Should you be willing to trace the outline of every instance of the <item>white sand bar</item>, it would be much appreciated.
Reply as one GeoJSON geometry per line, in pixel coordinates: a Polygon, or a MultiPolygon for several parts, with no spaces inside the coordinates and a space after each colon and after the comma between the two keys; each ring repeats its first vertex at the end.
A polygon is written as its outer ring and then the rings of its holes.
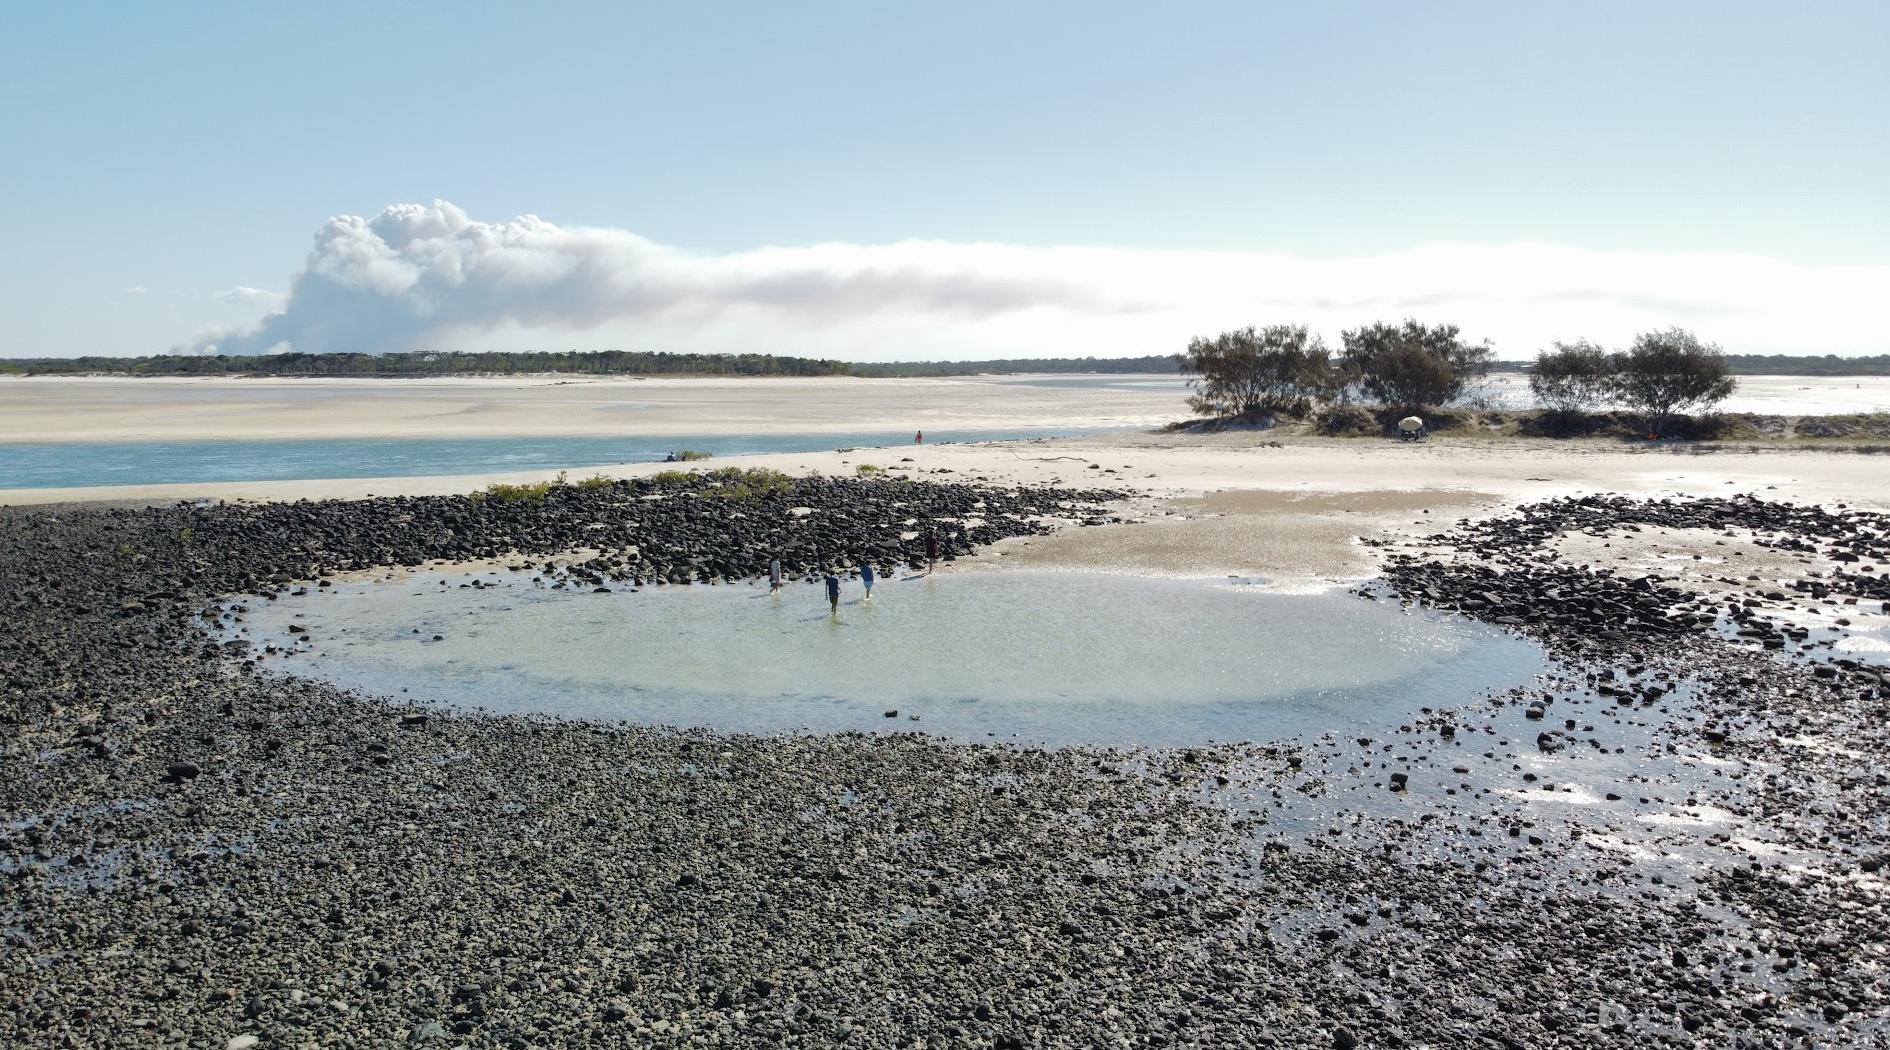
{"type": "Polygon", "coordinates": [[[955,379],[736,378],[527,376],[393,379],[0,378],[0,442],[35,442],[378,437],[458,437],[659,434],[793,433],[1045,426],[1154,426],[1186,415],[1185,388],[1177,377],[1125,376],[1107,385],[1057,386],[1063,377],[999,377],[955,379]]]}

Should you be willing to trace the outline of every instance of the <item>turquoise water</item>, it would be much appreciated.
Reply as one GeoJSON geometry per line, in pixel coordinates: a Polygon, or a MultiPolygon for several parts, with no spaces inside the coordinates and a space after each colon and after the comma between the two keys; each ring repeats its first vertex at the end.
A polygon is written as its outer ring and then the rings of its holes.
{"type": "Polygon", "coordinates": [[[817,584],[791,583],[777,596],[758,585],[621,588],[607,594],[548,588],[525,572],[426,572],[389,581],[347,583],[253,606],[239,626],[258,648],[272,644],[294,655],[264,655],[264,664],[403,699],[514,712],[711,727],[742,732],[922,730],[958,738],[1162,745],[1273,738],[1410,718],[1420,707],[1462,703],[1484,689],[1521,684],[1545,668],[1542,653],[1531,644],[1474,622],[1439,619],[1345,594],[1288,595],[1246,585],[1075,573],[973,571],[883,578],[868,601],[858,580],[848,581],[837,617],[817,584]],[[308,629],[305,642],[286,629],[291,623],[308,629]]]}
{"type": "MultiPolygon", "coordinates": [[[[53,488],[137,484],[229,482],[441,475],[584,467],[660,461],[673,450],[694,449],[720,456],[823,451],[846,447],[883,447],[910,444],[912,431],[803,434],[709,435],[632,435],[544,437],[210,441],[87,442],[0,444],[0,488],[53,488]]],[[[1101,432],[1092,428],[1042,428],[940,430],[927,434],[927,443],[1031,439],[1101,432]]]]}

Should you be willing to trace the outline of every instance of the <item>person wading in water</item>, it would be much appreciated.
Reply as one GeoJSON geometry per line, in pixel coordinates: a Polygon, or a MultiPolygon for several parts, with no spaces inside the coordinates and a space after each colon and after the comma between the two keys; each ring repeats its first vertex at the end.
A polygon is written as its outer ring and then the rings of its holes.
{"type": "Polygon", "coordinates": [[[936,565],[940,552],[940,544],[936,528],[929,528],[925,538],[925,548],[928,565],[927,569],[928,575],[932,572],[936,565]]]}
{"type": "Polygon", "coordinates": [[[871,599],[873,586],[876,578],[874,569],[870,563],[863,563],[861,567],[861,576],[864,587],[866,599],[871,599]]]}
{"type": "Polygon", "coordinates": [[[838,608],[840,597],[840,582],[837,576],[830,571],[825,575],[825,585],[832,615],[837,617],[838,608]]]}
{"type": "Polygon", "coordinates": [[[770,594],[777,594],[783,587],[783,573],[780,559],[771,560],[769,573],[770,585],[770,594]]]}

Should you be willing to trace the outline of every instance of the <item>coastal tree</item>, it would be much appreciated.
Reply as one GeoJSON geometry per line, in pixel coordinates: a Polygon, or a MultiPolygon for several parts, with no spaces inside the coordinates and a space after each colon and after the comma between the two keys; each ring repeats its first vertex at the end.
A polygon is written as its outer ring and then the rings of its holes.
{"type": "Polygon", "coordinates": [[[1361,395],[1362,379],[1357,362],[1344,356],[1331,359],[1322,381],[1317,399],[1331,406],[1351,405],[1361,395]]]}
{"type": "Polygon", "coordinates": [[[1399,324],[1376,323],[1343,332],[1342,362],[1357,372],[1359,385],[1370,398],[1390,408],[1413,411],[1442,406],[1460,398],[1472,381],[1486,375],[1495,352],[1488,342],[1472,344],[1461,339],[1459,326],[1452,324],[1426,325],[1411,318],[1399,324]]]}
{"type": "Polygon", "coordinates": [[[1650,435],[1657,437],[1673,415],[1689,410],[1709,408],[1731,395],[1737,387],[1720,346],[1702,341],[1690,332],[1676,327],[1638,335],[1628,351],[1614,356],[1612,386],[1615,397],[1647,414],[1650,435]]]}
{"type": "Polygon", "coordinates": [[[1578,340],[1571,343],[1555,342],[1552,349],[1540,351],[1529,376],[1529,386],[1536,399],[1550,412],[1567,415],[1592,410],[1608,400],[1614,392],[1613,364],[1607,350],[1587,340],[1578,340]]]}
{"type": "Polygon", "coordinates": [[[1192,375],[1190,405],[1198,414],[1216,417],[1255,417],[1274,414],[1303,414],[1324,388],[1331,355],[1321,339],[1302,325],[1280,324],[1258,328],[1251,326],[1191,340],[1180,365],[1184,374],[1192,375]]]}

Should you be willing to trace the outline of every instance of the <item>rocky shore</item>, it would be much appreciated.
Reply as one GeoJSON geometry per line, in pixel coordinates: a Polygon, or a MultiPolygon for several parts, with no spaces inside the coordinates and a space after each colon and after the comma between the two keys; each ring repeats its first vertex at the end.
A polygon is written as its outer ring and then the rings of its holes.
{"type": "Polygon", "coordinates": [[[520,559],[595,550],[576,579],[592,586],[753,578],[777,555],[794,574],[862,559],[914,562],[933,522],[952,556],[1060,524],[1107,523],[1115,493],[851,479],[750,480],[731,475],[555,487],[537,498],[456,497],[16,513],[0,517],[0,803],[0,1044],[36,1047],[567,1046],[1874,1046],[1890,1033],[1882,869],[1890,843],[1885,668],[1841,647],[1849,629],[1884,614],[1890,546],[1881,516],[1752,500],[1558,500],[1384,548],[1385,578],[1369,593],[1499,623],[1540,640],[1563,668],[1534,686],[1409,715],[1396,729],[1168,752],[974,746],[909,734],[766,738],[418,710],[290,676],[201,630],[230,595],[265,600],[339,573],[435,560],[520,559]],[[1673,566],[1643,574],[1608,559],[1649,549],[1657,537],[1673,566]]]}

